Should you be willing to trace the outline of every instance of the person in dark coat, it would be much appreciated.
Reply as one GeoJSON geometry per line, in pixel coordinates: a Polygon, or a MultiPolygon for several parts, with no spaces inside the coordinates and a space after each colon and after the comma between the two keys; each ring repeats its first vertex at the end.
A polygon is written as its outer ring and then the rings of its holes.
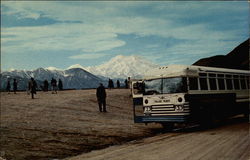
{"type": "Polygon", "coordinates": [[[63,90],[63,84],[61,79],[59,79],[58,86],[59,90],[63,90]]]}
{"type": "Polygon", "coordinates": [[[125,85],[126,90],[128,87],[128,81],[127,79],[124,81],[125,85]]]}
{"type": "Polygon", "coordinates": [[[52,90],[52,94],[57,93],[57,83],[56,79],[52,78],[51,83],[52,90]]]}
{"type": "Polygon", "coordinates": [[[114,88],[114,84],[112,78],[111,81],[111,88],[114,88]]]}
{"type": "Polygon", "coordinates": [[[120,82],[121,81],[117,80],[117,88],[120,88],[120,82]]]}
{"type": "Polygon", "coordinates": [[[109,79],[108,84],[108,88],[111,89],[112,87],[112,83],[111,79],[109,79]]]}
{"type": "Polygon", "coordinates": [[[17,81],[18,80],[14,79],[13,84],[13,88],[14,94],[16,94],[17,88],[17,81]]]}
{"type": "Polygon", "coordinates": [[[104,87],[102,83],[99,84],[101,85],[97,88],[96,93],[97,98],[99,107],[99,111],[102,112],[107,112],[106,109],[106,92],[104,87]]]}
{"type": "Polygon", "coordinates": [[[32,79],[31,77],[31,80],[29,82],[29,89],[31,94],[31,98],[34,99],[34,94],[36,94],[37,83],[36,82],[33,77],[32,79]]]}
{"type": "Polygon", "coordinates": [[[44,86],[42,87],[44,87],[44,91],[47,92],[48,90],[48,88],[49,84],[47,80],[44,80],[43,84],[44,82],[44,86]]]}
{"type": "Polygon", "coordinates": [[[10,80],[8,80],[7,83],[6,90],[8,93],[9,95],[10,93],[11,85],[10,84],[10,80]]]}

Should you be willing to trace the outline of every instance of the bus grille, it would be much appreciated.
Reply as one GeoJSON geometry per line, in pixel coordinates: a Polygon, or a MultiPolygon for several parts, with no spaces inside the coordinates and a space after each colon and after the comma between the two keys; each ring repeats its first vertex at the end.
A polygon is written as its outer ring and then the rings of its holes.
{"type": "Polygon", "coordinates": [[[183,110],[179,111],[175,110],[175,109],[174,105],[160,105],[162,106],[156,105],[152,106],[151,115],[152,116],[156,116],[171,115],[189,115],[190,113],[189,105],[188,103],[183,105],[183,110]]]}

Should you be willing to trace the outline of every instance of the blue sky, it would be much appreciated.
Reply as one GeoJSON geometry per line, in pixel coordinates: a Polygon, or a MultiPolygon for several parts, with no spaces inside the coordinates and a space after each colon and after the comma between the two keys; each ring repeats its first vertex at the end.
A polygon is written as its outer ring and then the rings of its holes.
{"type": "Polygon", "coordinates": [[[138,1],[134,2],[130,1],[99,1],[74,1],[70,2],[50,1],[2,1],[1,6],[1,64],[2,70],[17,69],[35,69],[39,67],[55,67],[64,69],[74,64],[80,64],[83,66],[92,66],[99,65],[118,55],[136,55],[141,56],[159,65],[180,64],[185,64],[189,65],[201,58],[208,57],[221,54],[225,55],[238,45],[249,37],[249,8],[247,1],[236,2],[236,1],[217,2],[213,1],[209,2],[189,1],[184,2],[170,1],[160,1],[156,2],[144,1],[138,1]]]}

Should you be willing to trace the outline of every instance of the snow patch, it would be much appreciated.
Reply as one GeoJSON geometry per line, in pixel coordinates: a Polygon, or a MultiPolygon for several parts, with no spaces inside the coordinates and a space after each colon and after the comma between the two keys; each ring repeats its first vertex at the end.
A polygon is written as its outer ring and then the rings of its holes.
{"type": "Polygon", "coordinates": [[[48,67],[44,69],[46,69],[52,71],[63,70],[55,67],[48,67]]]}
{"type": "Polygon", "coordinates": [[[72,65],[66,69],[80,68],[85,70],[85,68],[79,64],[76,64],[72,65]]]}

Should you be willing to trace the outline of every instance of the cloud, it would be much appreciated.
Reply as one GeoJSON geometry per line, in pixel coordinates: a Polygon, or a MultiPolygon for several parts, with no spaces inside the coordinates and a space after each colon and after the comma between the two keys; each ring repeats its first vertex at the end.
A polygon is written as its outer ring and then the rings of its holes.
{"type": "MultiPolygon", "coordinates": [[[[1,34],[1,48],[2,54],[15,53],[34,53],[44,51],[58,51],[65,50],[84,53],[77,55],[67,55],[71,59],[91,59],[103,57],[101,51],[106,53],[115,49],[119,52],[123,52],[122,48],[126,48],[126,41],[118,38],[118,34],[129,35],[135,35],[141,38],[150,36],[159,37],[166,42],[170,39],[183,39],[182,43],[175,44],[169,43],[168,47],[157,44],[152,45],[143,44],[151,52],[140,53],[159,63],[168,63],[169,60],[176,62],[179,57],[184,57],[185,61],[191,57],[202,57],[206,56],[226,53],[236,46],[248,36],[248,24],[243,20],[238,18],[248,12],[247,2],[161,2],[163,1],[155,2],[102,2],[78,1],[70,2],[48,1],[30,2],[4,1],[1,6],[6,8],[2,12],[3,15],[14,15],[21,19],[30,18],[39,20],[40,16],[55,20],[55,23],[41,26],[9,27],[2,27],[1,34]],[[231,40],[226,42],[225,40],[231,40]]],[[[133,52],[133,48],[129,48],[133,52]]]]}
{"type": "Polygon", "coordinates": [[[3,49],[10,52],[14,52],[22,50],[32,50],[36,51],[41,50],[81,50],[84,52],[98,52],[108,50],[125,45],[126,43],[118,39],[116,34],[111,32],[105,32],[105,30],[98,29],[98,26],[87,25],[83,24],[56,24],[47,26],[23,27],[2,28],[2,33],[3,37],[1,41],[3,49]]]}
{"type": "Polygon", "coordinates": [[[71,59],[85,59],[86,60],[91,59],[95,59],[103,57],[109,54],[102,54],[98,53],[100,54],[94,53],[96,54],[81,54],[68,57],[71,59]]]}

